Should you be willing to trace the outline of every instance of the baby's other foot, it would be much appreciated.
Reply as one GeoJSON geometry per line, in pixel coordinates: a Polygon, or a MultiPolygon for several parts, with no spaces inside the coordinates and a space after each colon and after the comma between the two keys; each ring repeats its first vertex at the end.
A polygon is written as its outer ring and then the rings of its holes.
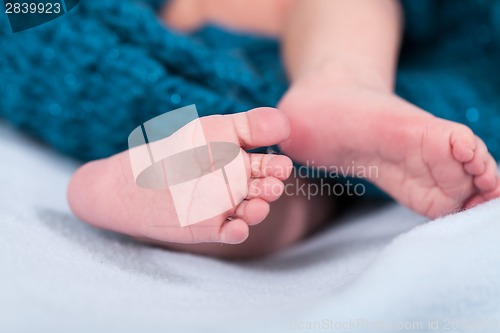
{"type": "Polygon", "coordinates": [[[395,136],[389,139],[394,143],[389,149],[395,151],[382,155],[378,160],[374,159],[371,163],[379,165],[380,169],[380,178],[373,181],[403,204],[421,214],[434,218],[463,210],[497,197],[500,186],[496,162],[489,153],[483,141],[478,137],[466,126],[425,114],[421,116],[413,115],[398,123],[399,119],[393,119],[402,129],[407,128],[408,133],[393,132],[395,136]],[[400,149],[400,159],[393,153],[400,149]]]}
{"type": "Polygon", "coordinates": [[[464,125],[438,118],[387,92],[380,92],[370,88],[344,85],[326,84],[316,77],[310,83],[299,83],[288,92],[279,106],[289,117],[292,129],[290,138],[280,145],[284,152],[301,163],[314,163],[322,166],[342,168],[355,176],[361,172],[370,180],[402,204],[421,214],[434,218],[465,209],[496,197],[500,196],[500,187],[496,162],[489,153],[483,141],[464,125]]]}
{"type": "MultiPolygon", "coordinates": [[[[249,226],[260,223],[269,213],[269,203],[278,199],[283,191],[283,181],[291,174],[292,164],[288,157],[278,155],[250,154],[244,150],[262,146],[273,145],[287,139],[289,135],[289,123],[284,114],[276,109],[260,108],[248,112],[231,115],[220,115],[200,118],[207,143],[220,142],[231,143],[240,147],[244,179],[227,179],[228,175],[223,176],[229,188],[236,181],[243,181],[245,189],[240,200],[233,198],[233,207],[219,214],[186,226],[181,227],[172,192],[169,188],[158,190],[142,188],[136,185],[129,157],[129,151],[104,159],[89,163],[80,168],[73,177],[68,190],[69,203],[73,211],[80,219],[98,227],[128,234],[132,236],[151,239],[163,242],[188,243],[216,242],[234,244],[243,242],[249,235],[249,226]]],[[[206,200],[214,205],[219,205],[218,199],[211,192],[206,200]]],[[[212,154],[212,168],[218,162],[212,154]]],[[[204,207],[208,212],[214,207],[204,207]]],[[[176,133],[182,132],[188,127],[184,127],[176,133]]],[[[193,201],[200,198],[192,195],[193,201]]],[[[189,195],[184,197],[189,200],[189,195]]],[[[203,208],[197,207],[198,211],[203,208]]]]}

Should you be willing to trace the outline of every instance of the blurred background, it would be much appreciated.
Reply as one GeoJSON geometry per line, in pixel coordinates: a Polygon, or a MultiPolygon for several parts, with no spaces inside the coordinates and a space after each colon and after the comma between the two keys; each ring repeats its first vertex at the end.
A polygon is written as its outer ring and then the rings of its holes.
{"type": "MultiPolygon", "coordinates": [[[[272,36],[239,32],[217,27],[215,23],[203,24],[189,33],[180,33],[166,26],[160,16],[169,3],[159,0],[86,0],[79,3],[71,0],[66,14],[33,28],[13,33],[4,9],[0,15],[0,25],[3,31],[0,36],[0,117],[7,123],[28,133],[64,154],[83,160],[100,158],[126,149],[126,137],[135,126],[159,114],[185,105],[196,104],[201,115],[238,112],[259,106],[275,106],[287,88],[288,83],[279,56],[279,40],[272,36]]],[[[405,11],[406,28],[397,82],[397,93],[423,108],[441,117],[465,123],[481,136],[496,157],[500,159],[499,140],[500,127],[499,106],[500,2],[493,0],[429,0],[415,1],[402,1],[405,11]]],[[[17,18],[16,26],[23,26],[23,21],[17,18]]]]}

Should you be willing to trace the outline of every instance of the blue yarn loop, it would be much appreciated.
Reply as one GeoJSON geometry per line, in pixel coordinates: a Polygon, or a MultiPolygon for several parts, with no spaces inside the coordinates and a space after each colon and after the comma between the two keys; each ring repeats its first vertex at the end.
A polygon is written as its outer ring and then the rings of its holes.
{"type": "MultiPolygon", "coordinates": [[[[157,19],[155,11],[161,4],[162,0],[81,0],[79,5],[66,15],[38,27],[14,34],[0,33],[0,116],[64,153],[82,160],[102,158],[126,149],[128,133],[139,124],[160,114],[185,105],[196,104],[201,115],[235,113],[259,106],[275,106],[287,88],[288,83],[279,57],[279,44],[271,39],[233,34],[214,27],[207,27],[189,36],[170,31],[157,19]]],[[[443,0],[404,1],[406,20],[405,40],[397,80],[397,93],[438,116],[465,123],[484,139],[496,158],[500,159],[499,141],[500,125],[499,63],[500,39],[500,2],[492,0],[447,1],[443,0]]],[[[5,16],[0,16],[0,27],[7,24],[5,16]]]]}

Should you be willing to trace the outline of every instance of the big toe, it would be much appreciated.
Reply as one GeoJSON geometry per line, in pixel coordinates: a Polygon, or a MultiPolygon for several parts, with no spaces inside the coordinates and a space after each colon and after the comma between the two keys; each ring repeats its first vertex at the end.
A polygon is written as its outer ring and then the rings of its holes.
{"type": "Polygon", "coordinates": [[[464,207],[465,209],[469,209],[491,200],[496,199],[500,197],[500,183],[498,183],[497,187],[491,191],[483,193],[478,193],[468,200],[464,207]]]}
{"type": "Polygon", "coordinates": [[[290,134],[290,126],[287,118],[283,112],[273,108],[263,107],[244,112],[230,115],[207,117],[203,119],[203,127],[207,141],[228,141],[238,143],[243,149],[251,149],[264,146],[269,146],[277,144],[287,139],[290,134]]]}
{"type": "MultiPolygon", "coordinates": [[[[290,126],[289,121],[286,115],[278,109],[270,108],[257,108],[246,113],[247,118],[252,139],[251,145],[263,146],[277,144],[287,139],[290,135],[290,126]]],[[[238,119],[236,119],[236,124],[238,124],[238,119]]]]}

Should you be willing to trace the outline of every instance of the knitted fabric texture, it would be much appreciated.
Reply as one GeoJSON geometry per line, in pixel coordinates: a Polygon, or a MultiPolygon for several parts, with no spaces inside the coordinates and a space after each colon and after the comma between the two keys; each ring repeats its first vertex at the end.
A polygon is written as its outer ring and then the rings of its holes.
{"type": "MultiPolygon", "coordinates": [[[[82,160],[101,158],[125,150],[129,132],[143,122],[167,111],[195,103],[201,115],[235,113],[259,106],[275,106],[287,88],[288,83],[279,56],[279,44],[271,39],[233,34],[214,27],[207,27],[189,36],[168,30],[155,15],[162,1],[118,0],[81,0],[77,7],[62,17],[32,29],[17,33],[1,33],[0,38],[0,116],[62,152],[82,160]]],[[[427,0],[405,2],[406,30],[397,80],[397,94],[438,116],[467,124],[484,139],[496,158],[500,159],[499,139],[500,127],[500,61],[500,2],[492,0],[427,0]]],[[[5,14],[0,14],[0,28],[8,30],[5,14]]]]}

